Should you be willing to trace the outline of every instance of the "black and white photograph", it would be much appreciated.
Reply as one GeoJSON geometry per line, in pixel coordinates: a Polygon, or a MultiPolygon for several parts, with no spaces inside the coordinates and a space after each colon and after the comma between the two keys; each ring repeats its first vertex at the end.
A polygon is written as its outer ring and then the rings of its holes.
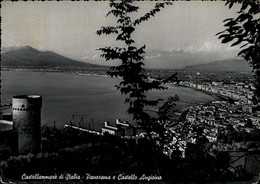
{"type": "Polygon", "coordinates": [[[86,183],[97,184],[101,183],[170,184],[206,183],[219,184],[260,184],[260,4],[259,0],[193,1],[136,1],[132,0],[76,1],[61,0],[57,1],[5,1],[1,1],[1,72],[0,155],[0,183],[86,183]]]}

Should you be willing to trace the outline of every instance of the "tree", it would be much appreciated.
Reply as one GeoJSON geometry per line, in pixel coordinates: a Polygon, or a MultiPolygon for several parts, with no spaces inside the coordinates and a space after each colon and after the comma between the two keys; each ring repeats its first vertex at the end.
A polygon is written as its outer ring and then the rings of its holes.
{"type": "MultiPolygon", "coordinates": [[[[146,93],[147,91],[156,90],[162,90],[167,89],[161,84],[167,80],[160,81],[158,80],[149,80],[148,76],[144,73],[145,69],[143,68],[144,62],[143,64],[145,49],[145,45],[139,48],[135,46],[135,42],[132,36],[133,33],[140,24],[154,16],[167,5],[171,5],[171,2],[160,2],[156,3],[153,9],[142,16],[134,20],[131,19],[131,14],[139,10],[138,6],[133,5],[133,0],[126,0],[118,2],[111,1],[110,4],[111,9],[106,16],[113,15],[117,20],[117,25],[113,26],[102,27],[97,32],[98,35],[107,34],[105,35],[116,34],[116,41],[123,43],[123,47],[106,47],[98,49],[104,53],[100,56],[108,60],[121,60],[121,65],[111,67],[108,73],[111,77],[119,77],[123,79],[117,87],[122,94],[128,95],[124,102],[129,104],[128,113],[132,114],[133,118],[142,129],[147,133],[148,137],[152,139],[156,137],[153,133],[163,134],[165,130],[161,121],[157,121],[153,118],[145,111],[145,107],[150,106],[156,106],[161,99],[152,100],[147,98],[146,93]]],[[[170,100],[174,100],[171,97],[170,100]]]]}
{"type": "Polygon", "coordinates": [[[220,40],[221,38],[223,43],[233,42],[231,46],[233,46],[241,44],[240,48],[243,49],[237,55],[242,57],[249,62],[253,69],[255,80],[254,100],[255,104],[259,104],[260,100],[260,34],[259,36],[260,28],[260,0],[227,0],[226,5],[232,8],[235,3],[241,4],[240,10],[236,13],[239,15],[235,18],[229,18],[225,20],[224,19],[226,30],[218,33],[220,40]]]}

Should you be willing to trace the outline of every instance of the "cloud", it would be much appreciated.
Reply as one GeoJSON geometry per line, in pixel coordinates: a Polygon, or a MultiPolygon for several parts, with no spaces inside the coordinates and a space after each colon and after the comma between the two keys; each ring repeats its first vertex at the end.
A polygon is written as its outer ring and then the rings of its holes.
{"type": "Polygon", "coordinates": [[[86,52],[82,59],[85,60],[100,60],[101,59],[100,56],[101,52],[99,51],[88,51],[90,52],[86,52]]]}
{"type": "Polygon", "coordinates": [[[183,49],[179,47],[173,47],[167,51],[172,52],[176,52],[183,51],[183,49]]]}
{"type": "Polygon", "coordinates": [[[188,45],[190,46],[182,48],[180,47],[173,47],[167,51],[172,52],[178,52],[183,51],[181,52],[197,53],[201,53],[201,52],[205,53],[209,53],[226,52],[235,52],[239,50],[239,48],[237,47],[233,47],[229,46],[232,44],[222,44],[218,42],[209,42],[209,41],[202,43],[203,44],[197,46],[193,45],[188,45]]]}
{"type": "Polygon", "coordinates": [[[236,51],[237,49],[237,47],[232,47],[228,44],[221,44],[214,42],[206,42],[198,48],[197,47],[197,51],[202,52],[213,52],[228,51],[236,51]]]}
{"type": "Polygon", "coordinates": [[[207,55],[211,55],[219,58],[220,59],[227,59],[236,57],[238,52],[240,50],[238,46],[234,47],[231,47],[231,44],[221,44],[219,40],[215,41],[207,41],[199,45],[190,45],[186,47],[173,47],[168,50],[169,52],[174,53],[182,53],[188,55],[190,54],[195,55],[202,55],[200,56],[207,55]]]}
{"type": "Polygon", "coordinates": [[[157,53],[158,54],[152,54],[152,53],[149,55],[147,55],[143,58],[148,59],[158,58],[161,57],[161,54],[157,53]]]}
{"type": "Polygon", "coordinates": [[[102,58],[99,56],[103,53],[102,52],[98,50],[95,50],[86,52],[85,53],[81,58],[80,61],[89,63],[102,65],[111,66],[119,65],[120,63],[120,61],[116,60],[111,60],[107,61],[103,58],[102,58]]]}

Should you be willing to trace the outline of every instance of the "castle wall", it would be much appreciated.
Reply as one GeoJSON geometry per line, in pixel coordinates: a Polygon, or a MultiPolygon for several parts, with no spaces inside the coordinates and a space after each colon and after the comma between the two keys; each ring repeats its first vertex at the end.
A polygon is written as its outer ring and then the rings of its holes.
{"type": "Polygon", "coordinates": [[[13,127],[14,131],[16,131],[18,135],[18,153],[21,154],[26,154],[30,152],[35,153],[41,150],[41,114],[42,100],[41,96],[36,95],[32,95],[26,96],[27,95],[23,95],[21,96],[16,96],[12,98],[12,109],[13,123],[13,127]]]}

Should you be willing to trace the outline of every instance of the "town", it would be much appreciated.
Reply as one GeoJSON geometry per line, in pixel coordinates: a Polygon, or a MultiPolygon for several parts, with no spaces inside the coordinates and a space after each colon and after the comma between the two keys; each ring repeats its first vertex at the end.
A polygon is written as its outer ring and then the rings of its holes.
{"type": "MultiPolygon", "coordinates": [[[[177,122],[168,122],[169,126],[169,130],[175,134],[173,144],[178,143],[174,140],[181,140],[178,144],[182,149],[184,157],[185,154],[186,143],[195,143],[198,136],[198,130],[200,130],[201,135],[205,136],[209,141],[214,144],[214,149],[218,151],[241,151],[256,150],[260,147],[259,142],[252,141],[258,138],[253,136],[259,135],[260,129],[260,111],[253,103],[253,90],[255,89],[251,81],[252,77],[250,73],[242,73],[245,75],[238,75],[231,72],[215,73],[217,81],[209,81],[208,76],[210,72],[196,72],[178,71],[181,79],[187,79],[194,75],[191,80],[183,80],[168,82],[167,85],[177,85],[192,88],[195,90],[199,90],[209,94],[218,96],[224,100],[218,101],[214,101],[210,103],[196,105],[189,107],[183,111],[182,119],[177,122]],[[224,76],[232,80],[229,82],[223,82],[219,76],[224,76]],[[199,76],[199,80],[195,78],[199,76]]],[[[109,134],[132,138],[139,137],[142,132],[127,122],[122,122],[117,118],[110,126],[109,122],[105,122],[103,128],[99,131],[90,129],[92,127],[83,127],[80,123],[70,122],[64,125],[67,129],[68,127],[100,135],[108,133],[109,134]]],[[[148,74],[151,80],[160,80],[173,74],[176,71],[168,71],[162,72],[159,70],[148,71],[148,74]]]]}
{"type": "MultiPolygon", "coordinates": [[[[255,89],[251,80],[252,76],[246,74],[241,77],[241,75],[234,75],[228,72],[223,75],[230,76],[231,80],[229,81],[218,80],[222,77],[216,77],[217,80],[208,80],[204,72],[193,72],[193,74],[201,79],[186,80],[191,73],[179,71],[180,75],[177,80],[169,81],[165,85],[172,85],[201,91],[210,95],[218,96],[219,100],[214,101],[204,104],[195,104],[184,109],[180,112],[177,112],[179,119],[175,120],[167,121],[165,126],[172,136],[170,144],[165,145],[164,154],[170,157],[175,154],[176,149],[180,152],[183,159],[191,158],[190,151],[194,144],[195,148],[203,138],[204,142],[205,153],[217,158],[220,153],[224,153],[228,154],[230,168],[234,174],[239,172],[239,168],[245,169],[247,174],[255,174],[259,169],[258,161],[259,157],[255,152],[259,152],[260,144],[259,140],[260,130],[260,111],[254,101],[253,90],[255,89]],[[236,76],[239,78],[237,81],[236,76]]],[[[44,150],[55,150],[55,145],[61,148],[63,144],[67,145],[66,141],[62,140],[62,136],[56,136],[57,132],[61,131],[63,136],[66,137],[72,132],[80,132],[80,136],[90,136],[99,137],[98,139],[105,139],[109,135],[127,141],[132,141],[139,142],[145,135],[142,130],[131,123],[123,120],[117,119],[113,122],[109,122],[105,121],[100,129],[94,128],[94,124],[85,124],[82,120],[78,121],[73,116],[64,126],[63,130],[58,130],[54,129],[50,131],[45,128],[41,141],[39,137],[33,146],[29,147],[20,140],[18,149],[16,136],[13,136],[13,123],[10,117],[11,115],[2,114],[2,125],[6,124],[6,127],[1,126],[1,134],[8,133],[4,140],[2,157],[9,152],[10,144],[14,149],[14,151],[18,151],[22,153],[32,149],[39,150],[40,144],[44,150]],[[8,137],[14,137],[9,140],[8,137]],[[57,139],[56,142],[51,139],[57,139]],[[59,141],[63,143],[58,145],[59,141]]],[[[170,76],[176,71],[167,71],[162,74],[158,69],[148,74],[150,80],[161,80],[170,76]]],[[[93,76],[108,77],[104,74],[101,75],[92,71],[81,72],[77,71],[78,75],[89,75],[93,76]]],[[[17,109],[15,104],[3,104],[0,108],[5,109],[13,105],[13,111],[18,111],[22,110],[26,113],[22,106],[17,109]]],[[[32,98],[36,98],[35,96],[23,97],[18,97],[26,100],[32,98]]],[[[34,135],[39,135],[35,129],[34,135]]],[[[16,119],[12,119],[16,125],[16,119]]]]}

